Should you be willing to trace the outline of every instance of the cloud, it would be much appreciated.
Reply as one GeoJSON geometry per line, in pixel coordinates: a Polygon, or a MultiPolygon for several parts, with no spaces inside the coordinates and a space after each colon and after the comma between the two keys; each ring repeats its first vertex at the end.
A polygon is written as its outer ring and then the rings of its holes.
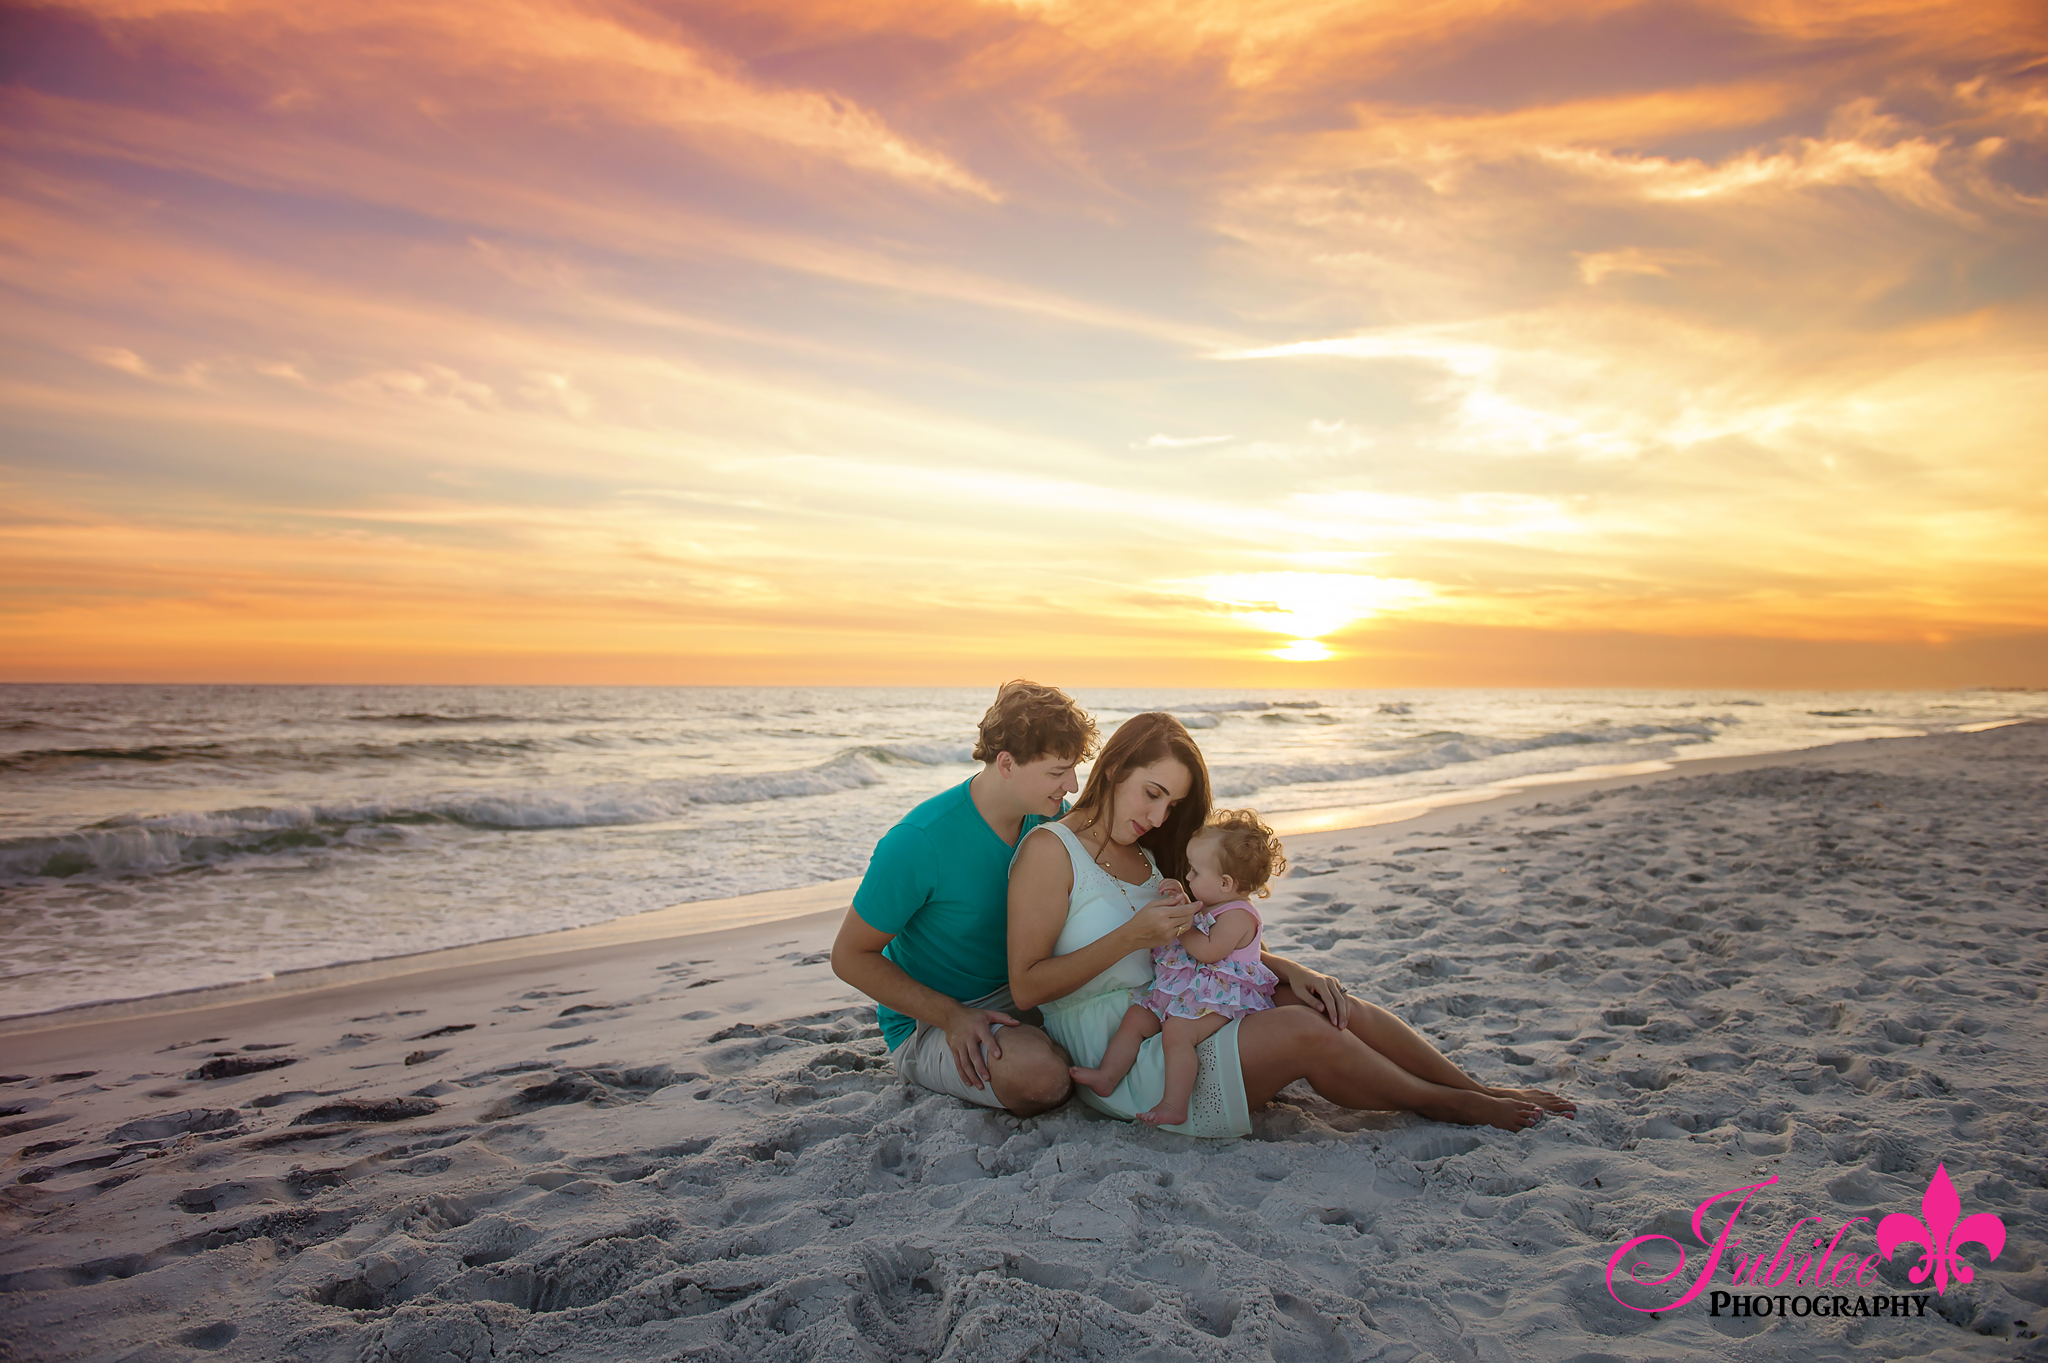
{"type": "Polygon", "coordinates": [[[650,127],[689,137],[729,136],[771,144],[876,173],[995,200],[996,190],[940,153],[911,143],[858,103],[828,92],[778,88],[759,82],[644,10],[618,12],[545,0],[444,0],[424,6],[376,0],[341,0],[310,6],[267,0],[149,3],[85,0],[73,7],[115,24],[131,35],[213,65],[278,110],[320,110],[345,98],[362,107],[359,91],[368,84],[403,108],[424,110],[441,121],[503,109],[548,108],[560,116],[595,116],[616,125],[650,127]],[[406,81],[407,70],[431,74],[431,81],[406,81]],[[407,85],[428,95],[400,95],[407,85]]]}
{"type": "Polygon", "coordinates": [[[436,4],[111,1],[24,10],[16,28],[64,58],[19,62],[0,130],[6,521],[10,656],[102,658],[125,636],[188,659],[313,646],[303,602],[366,656],[694,659],[889,659],[1148,656],[1267,665],[1264,635],[1325,639],[1344,668],[1375,630],[1633,630],[1875,640],[2043,628],[2048,505],[2035,460],[2048,337],[2039,159],[2048,153],[2047,39],[2027,6],[1537,3],[1013,3],[646,7],[612,0],[436,4]]]}
{"type": "Polygon", "coordinates": [[[1132,442],[1131,448],[1142,449],[1185,449],[1225,443],[1237,438],[1230,435],[1179,437],[1162,434],[1155,434],[1142,441],[1132,442]]]}
{"type": "Polygon", "coordinates": [[[131,350],[121,347],[100,347],[89,347],[88,352],[94,360],[107,366],[139,377],[148,378],[154,376],[148,364],[131,350]]]}
{"type": "MultiPolygon", "coordinates": [[[[1936,172],[1947,147],[1921,137],[1904,138],[1888,142],[1860,135],[1821,139],[1803,138],[1787,149],[1768,153],[1751,150],[1717,164],[1655,157],[1630,157],[1581,148],[1544,148],[1541,154],[1585,174],[1622,184],[1652,201],[1685,201],[1866,183],[1905,204],[1953,216],[1963,214],[1936,172]]],[[[1880,135],[1888,120],[1868,119],[1880,135]]]]}
{"type": "Polygon", "coordinates": [[[1618,250],[1572,253],[1579,263],[1579,276],[1587,285],[1596,286],[1609,277],[1620,275],[1640,275],[1669,278],[1672,266],[1708,265],[1712,263],[1710,258],[1696,252],[1681,250],[1659,250],[1627,247],[1618,250]]]}
{"type": "Polygon", "coordinates": [[[352,144],[321,131],[288,127],[252,129],[238,120],[159,115],[28,93],[14,99],[17,122],[0,129],[0,139],[32,157],[128,161],[157,170],[186,173],[264,194],[297,195],[389,209],[516,241],[551,238],[648,263],[726,258],[892,294],[917,296],[971,308],[993,308],[1064,324],[1135,334],[1176,344],[1212,346],[1233,343],[1229,332],[924,259],[916,253],[866,248],[776,222],[752,223],[725,215],[712,206],[650,193],[636,182],[585,183],[590,173],[575,165],[556,166],[544,182],[520,173],[516,167],[497,169],[404,156],[373,144],[352,144]]]}

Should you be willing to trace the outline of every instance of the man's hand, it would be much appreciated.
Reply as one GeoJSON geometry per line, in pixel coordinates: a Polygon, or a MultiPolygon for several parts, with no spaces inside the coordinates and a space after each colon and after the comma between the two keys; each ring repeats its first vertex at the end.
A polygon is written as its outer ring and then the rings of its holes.
{"type": "Polygon", "coordinates": [[[1287,967],[1280,971],[1281,981],[1289,987],[1300,1001],[1322,1012],[1333,1026],[1342,1028],[1347,1025],[1351,1001],[1343,986],[1335,976],[1320,973],[1289,961],[1287,967]]]}
{"type": "Polygon", "coordinates": [[[990,1082],[988,1061],[1001,1055],[997,1034],[1002,1026],[1021,1026],[1019,1020],[1001,1012],[960,1007],[945,1026],[945,1032],[960,1075],[965,1082],[978,1090],[990,1082]]]}

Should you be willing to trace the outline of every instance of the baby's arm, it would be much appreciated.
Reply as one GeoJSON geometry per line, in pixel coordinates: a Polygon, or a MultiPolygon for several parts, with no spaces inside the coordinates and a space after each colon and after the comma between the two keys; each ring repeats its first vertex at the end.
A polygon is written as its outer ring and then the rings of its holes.
{"type": "Polygon", "coordinates": [[[1201,963],[1215,963],[1250,943],[1257,934],[1258,924],[1254,916],[1244,909],[1225,909],[1216,919],[1211,932],[1206,934],[1192,927],[1179,939],[1183,947],[1192,958],[1201,963]]]}

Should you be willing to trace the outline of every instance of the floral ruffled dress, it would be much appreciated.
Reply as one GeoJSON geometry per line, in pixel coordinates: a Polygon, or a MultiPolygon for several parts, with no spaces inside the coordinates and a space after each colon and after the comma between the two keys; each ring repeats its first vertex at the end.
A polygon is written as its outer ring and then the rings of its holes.
{"type": "Polygon", "coordinates": [[[1235,901],[1196,913],[1192,925],[1206,935],[1212,932],[1217,916],[1232,909],[1250,912],[1259,927],[1250,942],[1214,963],[1196,961],[1177,938],[1153,950],[1154,978],[1152,990],[1132,999],[1162,1018],[1169,1016],[1193,1019],[1213,1012],[1232,1019],[1274,1007],[1272,996],[1279,978],[1260,962],[1263,923],[1249,901],[1235,901]]]}

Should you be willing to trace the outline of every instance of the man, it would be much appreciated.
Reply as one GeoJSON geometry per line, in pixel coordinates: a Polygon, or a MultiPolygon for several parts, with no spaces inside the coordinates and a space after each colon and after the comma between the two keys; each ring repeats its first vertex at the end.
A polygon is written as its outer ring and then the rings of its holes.
{"type": "Polygon", "coordinates": [[[973,757],[984,764],[975,777],[917,806],[881,839],[833,946],[831,962],[837,976],[877,1001],[880,1024],[898,1073],[914,1084],[1025,1117],[1053,1109],[1071,1094],[1067,1055],[1037,1026],[1036,1009],[1017,1017],[1007,982],[1007,900],[1009,863],[1017,843],[1032,827],[1063,814],[1066,796],[1079,791],[1074,768],[1095,750],[1095,722],[1060,690],[1019,679],[1005,684],[981,722],[973,757]]]}

